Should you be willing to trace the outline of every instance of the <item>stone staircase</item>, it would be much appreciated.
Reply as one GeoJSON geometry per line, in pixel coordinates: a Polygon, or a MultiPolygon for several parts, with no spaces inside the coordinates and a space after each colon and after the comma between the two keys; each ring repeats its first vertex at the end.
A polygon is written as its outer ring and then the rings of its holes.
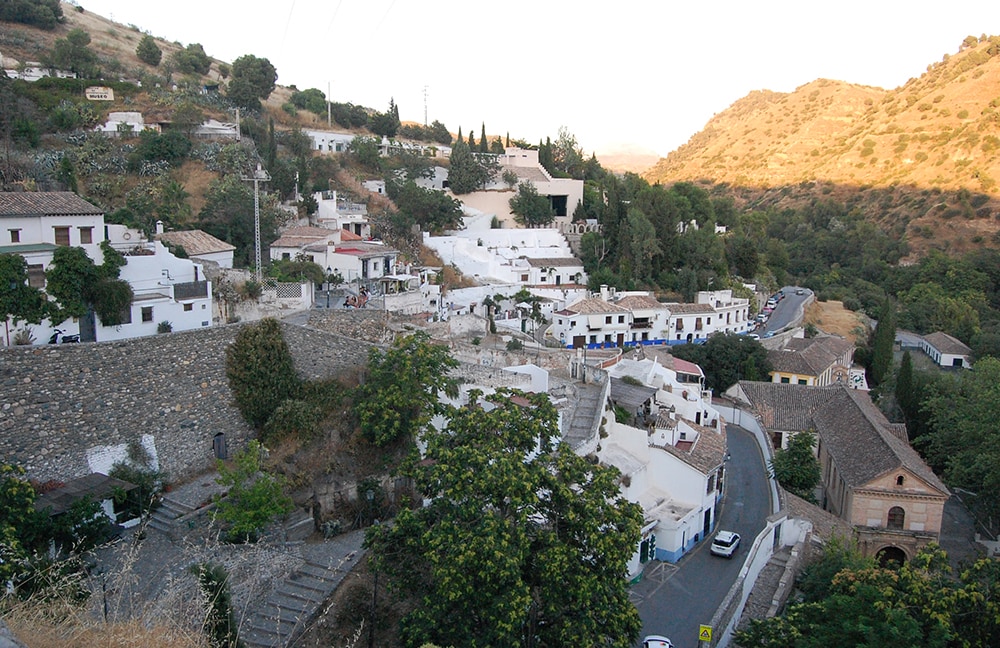
{"type": "Polygon", "coordinates": [[[161,498],[159,507],[154,510],[148,521],[148,527],[163,533],[172,539],[176,539],[179,521],[197,510],[193,507],[165,494],[161,498]]]}
{"type": "Polygon", "coordinates": [[[341,544],[344,549],[352,547],[357,548],[346,554],[336,550],[330,552],[330,559],[324,560],[321,556],[311,555],[287,578],[273,589],[262,606],[244,617],[240,631],[240,638],[248,648],[284,648],[300,636],[308,627],[326,601],[364,554],[360,546],[363,539],[363,532],[354,532],[341,537],[330,544],[341,544]],[[336,560],[336,565],[323,564],[336,560]]]}

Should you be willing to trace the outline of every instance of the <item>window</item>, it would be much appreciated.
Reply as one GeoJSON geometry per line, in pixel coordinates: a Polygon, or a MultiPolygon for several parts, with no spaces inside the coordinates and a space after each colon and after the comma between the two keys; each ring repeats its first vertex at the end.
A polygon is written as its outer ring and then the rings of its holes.
{"type": "Polygon", "coordinates": [[[65,246],[70,246],[70,227],[54,227],[54,239],[56,245],[65,246]]]}
{"type": "Polygon", "coordinates": [[[612,316],[608,315],[607,317],[606,315],[605,322],[607,324],[611,324],[612,322],[612,316]]]}
{"type": "Polygon", "coordinates": [[[781,377],[780,382],[784,384],[786,384],[790,383],[790,379],[787,377],[781,377]]]}
{"type": "Polygon", "coordinates": [[[623,323],[625,322],[625,318],[624,315],[620,315],[618,318],[618,323],[622,324],[623,323]]]}
{"type": "Polygon", "coordinates": [[[20,229],[9,229],[10,239],[10,243],[20,243],[20,229]]]}
{"type": "Polygon", "coordinates": [[[896,478],[896,485],[899,486],[903,486],[904,484],[905,479],[903,475],[898,475],[896,478]]]}
{"type": "Polygon", "coordinates": [[[596,335],[591,335],[590,338],[590,343],[592,344],[596,344],[597,340],[597,339],[596,335]]]}
{"type": "Polygon", "coordinates": [[[801,385],[807,385],[808,381],[805,379],[798,379],[798,384],[801,385]]]}
{"type": "Polygon", "coordinates": [[[904,510],[900,507],[896,506],[889,509],[887,523],[887,528],[890,529],[901,530],[904,528],[905,514],[904,510]]]}
{"type": "Polygon", "coordinates": [[[183,310],[184,312],[188,312],[193,310],[193,304],[191,303],[184,303],[183,306],[183,310]]]}
{"type": "Polygon", "coordinates": [[[153,307],[150,306],[146,307],[141,307],[141,322],[153,322],[153,307]]]}
{"type": "Polygon", "coordinates": [[[529,280],[529,275],[527,274],[521,274],[520,282],[528,282],[529,280]]]}
{"type": "Polygon", "coordinates": [[[80,239],[80,244],[93,244],[93,227],[79,227],[80,239]]]}
{"type": "Polygon", "coordinates": [[[27,269],[28,285],[33,288],[45,289],[45,278],[44,269],[42,264],[28,264],[27,269]]]}
{"type": "Polygon", "coordinates": [[[286,252],[284,253],[282,253],[282,260],[287,261],[291,260],[290,259],[290,253],[286,252]]]}

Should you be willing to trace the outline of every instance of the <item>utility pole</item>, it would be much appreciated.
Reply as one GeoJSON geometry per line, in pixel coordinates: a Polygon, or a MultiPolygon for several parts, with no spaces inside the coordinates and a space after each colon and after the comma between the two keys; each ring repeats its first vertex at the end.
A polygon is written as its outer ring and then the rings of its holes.
{"type": "Polygon", "coordinates": [[[428,116],[427,103],[428,87],[429,86],[425,85],[423,90],[424,98],[424,127],[426,128],[428,125],[428,116]]]}
{"type": "Polygon", "coordinates": [[[331,114],[331,97],[330,82],[328,81],[327,103],[327,107],[328,127],[332,125],[331,114]]]}
{"type": "Polygon", "coordinates": [[[262,284],[261,242],[260,227],[259,194],[259,183],[271,181],[271,175],[258,164],[253,176],[240,175],[243,181],[253,181],[254,185],[254,223],[255,247],[254,251],[255,255],[255,279],[258,285],[262,284]]]}

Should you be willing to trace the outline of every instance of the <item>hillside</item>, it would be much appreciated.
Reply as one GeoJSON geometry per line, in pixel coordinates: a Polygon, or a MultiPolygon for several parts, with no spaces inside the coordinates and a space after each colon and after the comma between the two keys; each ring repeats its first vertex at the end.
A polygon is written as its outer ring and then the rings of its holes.
{"type": "Polygon", "coordinates": [[[974,237],[983,240],[997,233],[999,223],[993,218],[1000,210],[1000,37],[967,38],[957,53],[928,66],[926,73],[893,91],[819,78],[788,93],[754,91],[711,119],[703,130],[643,175],[649,182],[704,181],[729,184],[751,206],[807,201],[823,195],[858,204],[871,219],[893,226],[904,226],[920,248],[921,241],[952,249],[966,248],[974,237]],[[871,190],[871,201],[857,195],[871,190]]]}

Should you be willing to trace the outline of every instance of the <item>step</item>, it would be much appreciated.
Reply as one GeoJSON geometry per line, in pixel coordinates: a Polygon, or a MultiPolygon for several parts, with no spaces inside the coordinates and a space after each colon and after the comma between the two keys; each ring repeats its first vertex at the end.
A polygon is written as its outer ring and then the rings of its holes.
{"type": "Polygon", "coordinates": [[[240,632],[240,640],[246,645],[251,648],[257,647],[264,648],[278,648],[284,646],[288,641],[288,637],[270,631],[251,628],[249,628],[240,632]]]}
{"type": "Polygon", "coordinates": [[[310,589],[322,593],[326,593],[329,589],[329,584],[327,580],[296,572],[289,576],[285,583],[292,583],[306,589],[310,589]]]}
{"type": "Polygon", "coordinates": [[[292,621],[254,615],[250,620],[248,625],[251,631],[258,631],[270,634],[287,639],[291,638],[299,625],[299,621],[292,621]]]}
{"type": "Polygon", "coordinates": [[[290,597],[297,598],[304,601],[309,601],[319,605],[326,597],[326,592],[318,590],[313,588],[300,586],[292,582],[286,581],[276,587],[274,592],[290,597]]]}
{"type": "Polygon", "coordinates": [[[277,592],[273,592],[265,604],[263,609],[268,609],[268,605],[285,610],[291,610],[297,613],[310,612],[315,609],[316,605],[313,600],[296,597],[284,596],[277,592]]]}
{"type": "Polygon", "coordinates": [[[341,570],[335,569],[331,569],[321,565],[307,562],[296,570],[296,573],[308,575],[320,580],[327,581],[335,580],[336,574],[341,570]]]}

